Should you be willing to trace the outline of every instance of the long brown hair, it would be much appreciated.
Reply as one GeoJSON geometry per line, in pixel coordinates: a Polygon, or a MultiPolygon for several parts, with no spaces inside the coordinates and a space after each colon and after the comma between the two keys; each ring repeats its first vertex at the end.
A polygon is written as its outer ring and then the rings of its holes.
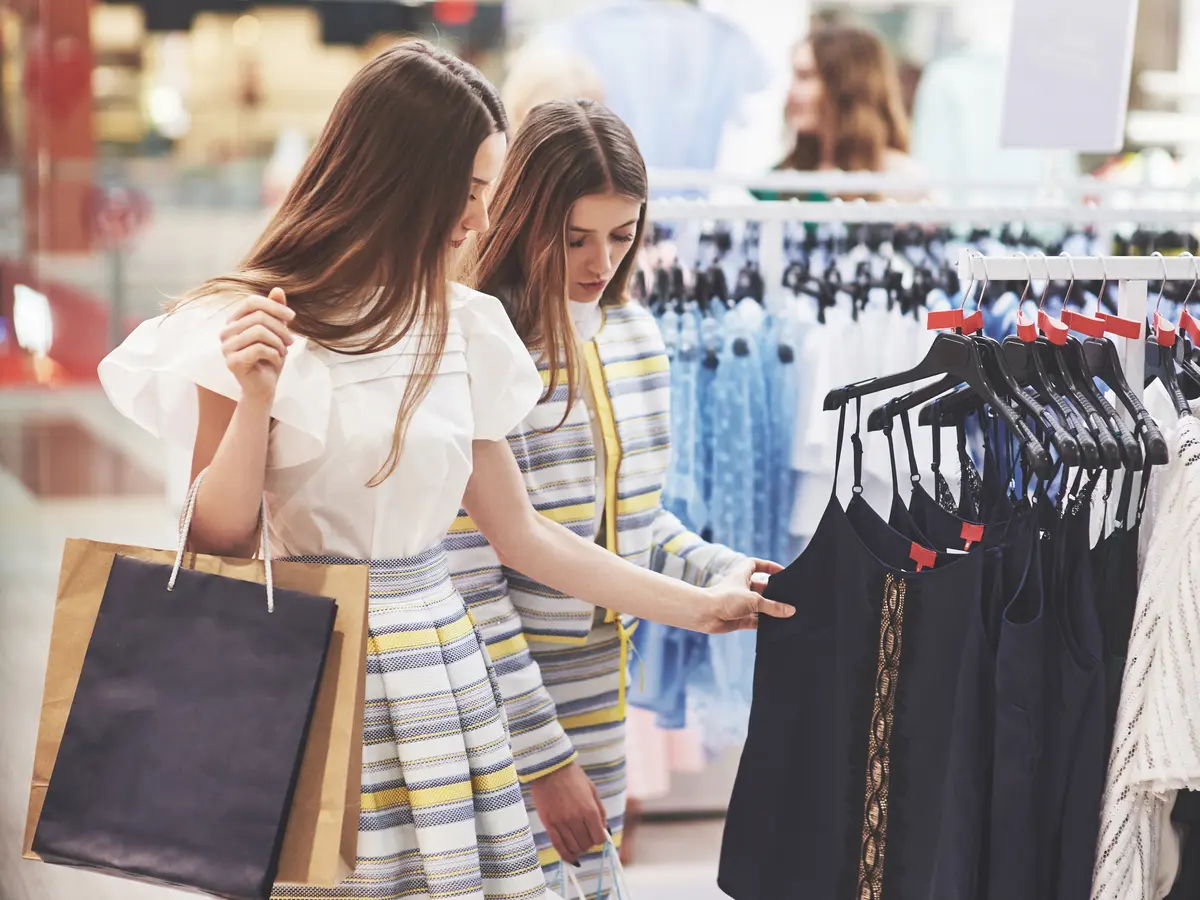
{"type": "Polygon", "coordinates": [[[345,88],[295,183],[253,249],[232,273],[207,281],[183,301],[229,291],[265,295],[274,287],[282,287],[295,314],[291,329],[319,344],[349,354],[366,354],[395,345],[420,322],[419,361],[401,400],[390,454],[369,484],[378,485],[396,469],[410,415],[429,390],[441,359],[448,327],[447,270],[450,241],[468,200],[477,148],[493,133],[507,131],[507,121],[497,91],[474,67],[424,41],[412,40],[390,47],[365,65],[345,88]]]}
{"type": "Polygon", "coordinates": [[[539,350],[549,363],[549,382],[542,399],[548,399],[559,383],[560,373],[565,371],[568,385],[568,411],[577,398],[579,379],[576,340],[568,310],[567,275],[568,224],[571,208],[582,196],[617,193],[642,203],[633,242],[601,298],[602,306],[627,302],[628,285],[644,230],[648,184],[645,164],[630,129],[619,117],[592,99],[541,103],[531,111],[513,140],[493,202],[493,228],[481,237],[473,286],[502,299],[517,332],[529,348],[539,350]]]}
{"type": "MultiPolygon", "coordinates": [[[[812,48],[818,74],[823,84],[827,114],[831,119],[831,161],[837,169],[847,171],[881,171],[888,149],[907,154],[909,147],[909,126],[897,67],[888,49],[874,33],[866,29],[844,26],[827,26],[815,29],[806,41],[812,48]]],[[[825,162],[823,141],[827,139],[826,135],[803,133],[796,136],[794,145],[778,168],[810,171],[818,169],[825,162]]]]}

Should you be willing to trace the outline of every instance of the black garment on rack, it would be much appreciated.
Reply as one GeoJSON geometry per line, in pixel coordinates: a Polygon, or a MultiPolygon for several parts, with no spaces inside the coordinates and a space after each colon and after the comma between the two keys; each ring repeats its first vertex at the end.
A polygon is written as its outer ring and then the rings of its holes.
{"type": "MultiPolygon", "coordinates": [[[[1135,521],[1130,522],[1133,480],[1126,472],[1120,491],[1113,530],[1103,537],[1091,552],[1097,605],[1103,639],[1102,659],[1106,683],[1105,739],[1104,747],[1106,760],[1112,744],[1123,674],[1136,605],[1138,588],[1138,548],[1140,536],[1140,507],[1135,521]]],[[[1143,473],[1144,485],[1149,473],[1143,473]]]]}
{"type": "MultiPolygon", "coordinates": [[[[1006,898],[1036,896],[1039,803],[1037,769],[1031,762],[1041,756],[1041,732],[1030,727],[1030,711],[1040,709],[1042,658],[1042,586],[1035,514],[1026,504],[1018,513],[1006,502],[994,501],[991,512],[1004,518],[982,525],[949,513],[914,480],[909,509],[899,502],[894,476],[893,523],[902,530],[905,522],[919,522],[935,548],[964,551],[967,537],[975,537],[984,557],[984,595],[979,627],[969,632],[978,636],[973,669],[963,671],[956,719],[956,742],[951,753],[946,822],[936,880],[930,898],[1006,898]]],[[[906,414],[902,419],[912,472],[917,470],[906,414]]]]}
{"type": "MultiPolygon", "coordinates": [[[[735,900],[870,900],[928,897],[938,863],[938,844],[946,825],[947,773],[961,670],[968,668],[966,631],[981,601],[982,554],[937,555],[932,567],[915,572],[911,559],[890,559],[855,529],[835,493],[804,553],[768,584],[767,597],[797,606],[793,618],[761,621],[749,731],[727,817],[718,883],[735,900]]],[[[838,457],[844,436],[845,408],[839,426],[838,457]]]]}
{"type": "Polygon", "coordinates": [[[1057,900],[1089,900],[1107,759],[1104,750],[1105,688],[1101,659],[1103,648],[1091,568],[1089,505],[1093,482],[1077,499],[1065,498],[1066,508],[1050,541],[1043,544],[1046,581],[1047,623],[1045,698],[1045,756],[1043,761],[1040,896],[1057,900]]]}

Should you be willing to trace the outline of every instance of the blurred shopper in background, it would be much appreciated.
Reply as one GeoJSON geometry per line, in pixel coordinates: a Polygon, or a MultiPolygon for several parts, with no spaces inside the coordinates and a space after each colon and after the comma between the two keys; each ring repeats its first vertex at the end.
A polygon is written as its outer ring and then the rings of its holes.
{"type": "Polygon", "coordinates": [[[910,124],[904,108],[899,72],[892,56],[879,37],[869,30],[842,25],[818,28],[796,46],[792,59],[792,80],[784,113],[789,132],[794,136],[791,148],[777,169],[807,171],[831,170],[881,172],[920,178],[921,170],[909,155],[910,124]]]}
{"type": "Polygon", "coordinates": [[[513,133],[517,132],[531,110],[542,103],[557,100],[589,99],[604,103],[605,93],[600,76],[586,58],[543,40],[535,40],[526,43],[512,58],[501,93],[513,133]]]}

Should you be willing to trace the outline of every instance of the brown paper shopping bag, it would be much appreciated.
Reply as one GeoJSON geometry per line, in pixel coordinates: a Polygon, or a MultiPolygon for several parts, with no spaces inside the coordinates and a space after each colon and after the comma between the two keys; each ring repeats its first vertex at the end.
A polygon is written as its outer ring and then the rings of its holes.
{"type": "MultiPolygon", "coordinates": [[[[367,642],[368,567],[364,565],[325,565],[276,561],[272,563],[276,586],[337,600],[337,615],[285,835],[276,881],[322,887],[335,887],[353,871],[356,859],[360,801],[367,642]]],[[[177,552],[72,539],[66,542],[60,574],[23,847],[24,857],[37,860],[32,843],[92,632],[115,555],[172,565],[177,552]]],[[[247,581],[266,583],[263,562],[187,553],[184,560],[188,568],[247,581]]]]}

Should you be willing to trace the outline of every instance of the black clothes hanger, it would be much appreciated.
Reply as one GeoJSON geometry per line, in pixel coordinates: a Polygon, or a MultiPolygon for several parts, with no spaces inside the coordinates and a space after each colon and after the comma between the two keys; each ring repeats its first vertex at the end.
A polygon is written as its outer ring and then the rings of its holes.
{"type": "Polygon", "coordinates": [[[1164,277],[1148,329],[1146,344],[1147,383],[1157,377],[1166,389],[1176,413],[1182,418],[1192,414],[1189,402],[1180,385],[1175,355],[1177,351],[1176,328],[1161,315],[1159,309],[1167,279],[1165,260],[1160,252],[1155,251],[1154,255],[1163,260],[1164,277]]]}
{"type": "MultiPolygon", "coordinates": [[[[1059,322],[1047,321],[1042,335],[1033,342],[1034,352],[1040,355],[1046,370],[1064,398],[1071,403],[1096,442],[1101,462],[1106,469],[1115,470],[1122,465],[1121,447],[1099,403],[1095,401],[1082,381],[1076,377],[1063,352],[1071,339],[1067,325],[1060,318],[1059,322]]],[[[1062,307],[1065,312],[1075,282],[1073,264],[1068,253],[1059,255],[1067,257],[1072,269],[1072,277],[1063,295],[1062,307]]],[[[1039,319],[1050,319],[1043,312],[1045,297],[1045,291],[1039,306],[1039,319]]],[[[1093,392],[1096,386],[1089,382],[1093,392]]]]}
{"type": "Polygon", "coordinates": [[[968,384],[1003,417],[1020,440],[1030,466],[1036,471],[1049,471],[1051,464],[1050,455],[1008,404],[1000,399],[988,378],[975,343],[970,337],[959,333],[943,333],[938,334],[924,359],[916,366],[904,372],[869,379],[832,390],[824,397],[824,410],[835,410],[852,400],[940,375],[948,375],[968,384]]]}
{"type": "MultiPolygon", "coordinates": [[[[1004,394],[1025,415],[1041,425],[1061,458],[1071,465],[1077,465],[1082,455],[1078,442],[1031,394],[1023,390],[1009,366],[1000,342],[979,332],[973,335],[986,371],[998,393],[1004,394]]],[[[940,382],[914,391],[896,400],[896,410],[905,411],[925,403],[955,387],[948,378],[940,382]]],[[[980,406],[982,398],[968,386],[954,393],[941,404],[945,412],[953,419],[980,406]]],[[[920,425],[929,425],[932,419],[932,406],[926,405],[917,419],[920,425]]],[[[877,417],[874,410],[868,421],[869,429],[875,430],[875,421],[882,422],[882,416],[877,417]]],[[[989,281],[985,274],[981,296],[989,281]]],[[[1031,278],[1022,295],[1022,302],[1028,291],[1031,278]]]]}

